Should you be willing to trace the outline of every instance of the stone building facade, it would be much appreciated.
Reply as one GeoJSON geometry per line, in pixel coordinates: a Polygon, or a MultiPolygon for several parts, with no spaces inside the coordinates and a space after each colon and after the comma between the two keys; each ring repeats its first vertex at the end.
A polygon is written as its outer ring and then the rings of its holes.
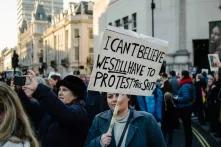
{"type": "Polygon", "coordinates": [[[129,29],[139,33],[169,41],[169,47],[165,61],[166,61],[166,71],[175,70],[179,72],[184,69],[187,69],[194,66],[200,69],[204,68],[208,68],[208,64],[207,55],[209,51],[209,22],[214,21],[221,20],[221,4],[220,0],[141,0],[137,1],[127,0],[96,0],[94,8],[94,34],[95,48],[97,48],[98,38],[101,33],[107,25],[111,25],[119,27],[124,27],[125,29],[129,29]]]}
{"type": "Polygon", "coordinates": [[[91,72],[93,55],[93,2],[81,2],[79,3],[69,3],[69,8],[62,13],[58,15],[56,15],[52,21],[54,21],[52,25],[45,31],[42,38],[43,42],[43,48],[44,62],[48,65],[47,72],[52,70],[56,70],[63,75],[72,73],[77,74],[79,70],[81,73],[88,74],[91,72]]]}

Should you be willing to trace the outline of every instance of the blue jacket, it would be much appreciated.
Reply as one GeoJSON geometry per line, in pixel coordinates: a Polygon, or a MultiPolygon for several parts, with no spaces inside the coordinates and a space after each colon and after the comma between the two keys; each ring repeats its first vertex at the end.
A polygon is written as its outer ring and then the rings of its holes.
{"type": "Polygon", "coordinates": [[[147,110],[146,97],[144,96],[136,96],[137,106],[138,104],[138,109],[135,110],[146,111],[147,113],[147,110]]]}
{"type": "MultiPolygon", "coordinates": [[[[129,124],[128,132],[125,146],[128,147],[164,147],[166,146],[160,129],[152,115],[146,112],[142,111],[136,111],[131,109],[133,116],[131,121],[129,124]]],[[[100,143],[101,135],[105,133],[106,133],[109,127],[110,121],[112,117],[112,113],[111,109],[101,113],[97,115],[93,121],[93,123],[89,131],[88,136],[85,147],[101,147],[100,143]]],[[[115,139],[113,137],[112,140],[109,146],[110,147],[116,147],[115,139]]]]}
{"type": "Polygon", "coordinates": [[[163,99],[163,94],[162,90],[158,87],[157,86],[153,92],[155,99],[155,111],[154,116],[158,122],[160,121],[161,123],[162,119],[162,114],[164,99],[163,101],[164,97],[163,99]]]}
{"type": "Polygon", "coordinates": [[[173,95],[177,95],[178,93],[179,87],[179,83],[176,77],[174,77],[176,76],[172,77],[169,81],[172,87],[172,93],[173,95]]]}
{"type": "Polygon", "coordinates": [[[193,84],[188,83],[184,83],[186,84],[183,84],[180,88],[178,92],[178,97],[176,101],[177,107],[179,108],[183,108],[192,106],[194,98],[195,98],[195,92],[193,84]]]}
{"type": "Polygon", "coordinates": [[[154,116],[157,121],[157,122],[161,122],[162,121],[162,117],[163,101],[163,95],[162,90],[158,87],[156,87],[153,92],[153,95],[149,96],[137,96],[137,100],[139,105],[141,109],[141,111],[145,111],[150,113],[154,116]]]}

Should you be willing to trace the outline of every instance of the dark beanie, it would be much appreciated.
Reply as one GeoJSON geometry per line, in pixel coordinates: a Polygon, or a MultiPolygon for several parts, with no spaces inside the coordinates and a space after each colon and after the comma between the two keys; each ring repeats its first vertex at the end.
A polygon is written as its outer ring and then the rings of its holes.
{"type": "Polygon", "coordinates": [[[86,92],[87,92],[87,88],[83,81],[82,79],[81,81],[81,79],[77,77],[72,75],[70,75],[66,76],[63,80],[61,80],[58,85],[60,88],[60,86],[64,86],[68,88],[68,89],[72,91],[72,93],[76,96],[78,100],[85,100],[86,92]]]}

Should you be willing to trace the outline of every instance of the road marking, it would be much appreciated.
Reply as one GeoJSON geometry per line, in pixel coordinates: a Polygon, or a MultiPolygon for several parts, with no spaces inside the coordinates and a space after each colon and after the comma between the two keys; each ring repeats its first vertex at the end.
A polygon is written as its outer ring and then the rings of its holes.
{"type": "Polygon", "coordinates": [[[197,134],[194,130],[192,131],[195,136],[202,146],[202,147],[206,147],[204,143],[197,134]]]}
{"type": "Polygon", "coordinates": [[[193,126],[192,128],[194,131],[195,129],[195,131],[203,141],[207,147],[211,147],[210,146],[203,136],[197,131],[197,128],[196,130],[193,126]]]}
{"type": "Polygon", "coordinates": [[[210,146],[203,136],[193,127],[191,128],[194,130],[192,130],[194,134],[197,138],[199,140],[203,147],[210,147],[210,146]],[[202,144],[202,143],[203,143],[204,144],[202,144]]]}

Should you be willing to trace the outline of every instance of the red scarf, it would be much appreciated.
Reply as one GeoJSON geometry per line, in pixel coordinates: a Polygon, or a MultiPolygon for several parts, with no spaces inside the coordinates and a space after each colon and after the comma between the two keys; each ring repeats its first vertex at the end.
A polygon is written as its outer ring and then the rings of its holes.
{"type": "Polygon", "coordinates": [[[185,78],[181,79],[179,84],[180,84],[181,87],[182,85],[187,83],[192,84],[192,80],[189,76],[189,78],[185,78]]]}

